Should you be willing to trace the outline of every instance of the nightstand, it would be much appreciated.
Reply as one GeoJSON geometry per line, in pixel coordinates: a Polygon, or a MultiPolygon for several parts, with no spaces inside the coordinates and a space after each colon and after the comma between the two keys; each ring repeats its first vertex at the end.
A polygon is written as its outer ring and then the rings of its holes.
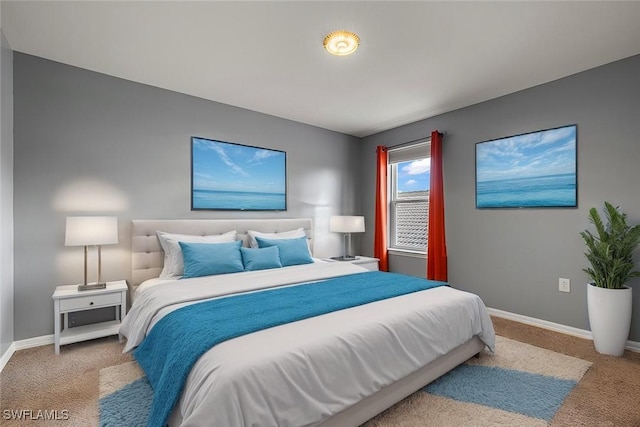
{"type": "Polygon", "coordinates": [[[355,260],[345,261],[340,261],[329,258],[325,258],[322,260],[329,262],[349,262],[353,264],[356,264],[362,267],[372,271],[379,271],[379,259],[377,258],[366,257],[362,256],[358,256],[355,260]]]}
{"type": "Polygon", "coordinates": [[[59,354],[61,345],[118,334],[122,320],[126,314],[126,296],[128,288],[125,280],[108,282],[105,289],[78,291],[78,285],[57,286],[52,297],[54,301],[54,332],[55,354],[59,354]],[[106,307],[116,307],[116,320],[104,322],[69,328],[68,323],[68,314],[72,312],[97,309],[106,307]],[[61,325],[61,314],[63,318],[63,325],[61,325]]]}

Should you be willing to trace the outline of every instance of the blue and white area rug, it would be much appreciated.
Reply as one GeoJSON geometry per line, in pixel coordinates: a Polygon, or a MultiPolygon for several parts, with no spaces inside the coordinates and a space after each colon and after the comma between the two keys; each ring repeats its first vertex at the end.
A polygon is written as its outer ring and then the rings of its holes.
{"type": "MultiPolygon", "coordinates": [[[[586,361],[498,336],[496,354],[486,352],[462,365],[368,422],[365,427],[428,426],[462,426],[485,427],[506,426],[537,427],[548,426],[565,399],[592,364],[586,361]]],[[[145,426],[152,396],[152,389],[135,361],[100,370],[100,426],[145,426]]]]}

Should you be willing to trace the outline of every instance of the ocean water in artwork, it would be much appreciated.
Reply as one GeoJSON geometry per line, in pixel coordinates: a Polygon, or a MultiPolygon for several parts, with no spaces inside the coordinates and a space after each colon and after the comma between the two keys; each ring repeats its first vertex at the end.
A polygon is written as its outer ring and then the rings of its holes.
{"type": "Polygon", "coordinates": [[[286,210],[286,195],[282,194],[251,192],[217,191],[212,190],[193,190],[193,209],[218,209],[241,210],[286,210]]]}
{"type": "Polygon", "coordinates": [[[478,208],[507,208],[530,207],[572,207],[577,206],[576,177],[574,173],[554,175],[478,182],[476,188],[476,204],[478,208]]]}

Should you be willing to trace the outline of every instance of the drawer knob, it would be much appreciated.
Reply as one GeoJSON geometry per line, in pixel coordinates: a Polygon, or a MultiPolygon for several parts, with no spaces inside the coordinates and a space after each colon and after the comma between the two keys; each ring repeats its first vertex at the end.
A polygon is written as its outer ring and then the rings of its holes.
{"type": "Polygon", "coordinates": [[[94,303],[92,300],[89,305],[93,305],[94,303]]]}

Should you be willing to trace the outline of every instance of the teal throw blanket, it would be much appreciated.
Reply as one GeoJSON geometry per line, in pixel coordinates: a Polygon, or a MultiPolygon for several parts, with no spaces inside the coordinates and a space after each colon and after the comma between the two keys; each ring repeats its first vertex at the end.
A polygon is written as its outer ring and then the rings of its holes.
{"type": "Polygon", "coordinates": [[[171,312],[156,324],[134,353],[136,359],[145,372],[154,390],[154,396],[147,426],[166,426],[169,417],[182,392],[187,377],[192,367],[201,356],[215,345],[233,338],[261,330],[296,321],[389,298],[437,287],[448,284],[400,274],[380,272],[367,272],[338,277],[308,284],[235,295],[194,304],[171,312]]]}

